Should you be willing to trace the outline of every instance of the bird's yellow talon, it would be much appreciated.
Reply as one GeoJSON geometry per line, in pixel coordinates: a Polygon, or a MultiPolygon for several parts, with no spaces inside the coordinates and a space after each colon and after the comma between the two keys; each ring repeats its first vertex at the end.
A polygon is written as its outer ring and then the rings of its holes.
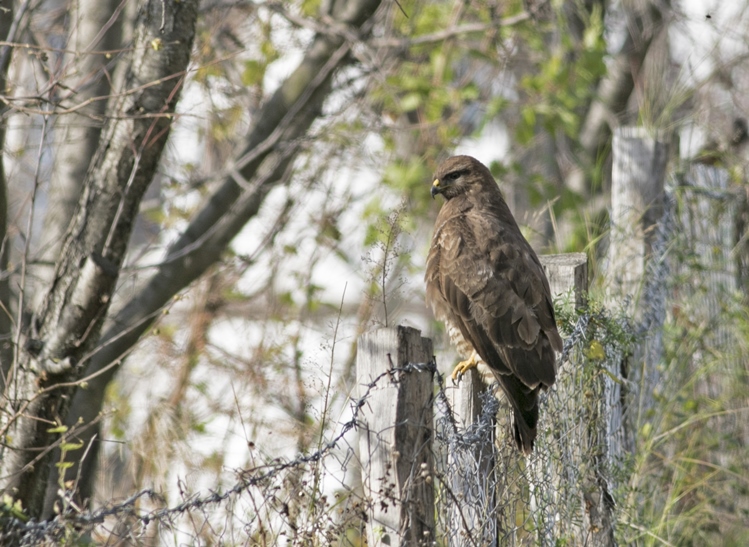
{"type": "Polygon", "coordinates": [[[452,381],[457,381],[469,370],[476,367],[479,361],[479,357],[475,351],[473,351],[468,359],[460,362],[456,365],[451,375],[452,381]]]}

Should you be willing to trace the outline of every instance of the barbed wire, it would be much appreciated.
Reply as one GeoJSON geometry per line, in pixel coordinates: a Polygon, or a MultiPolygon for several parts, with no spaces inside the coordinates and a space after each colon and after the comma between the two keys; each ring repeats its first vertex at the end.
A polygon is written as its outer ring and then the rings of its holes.
{"type": "MultiPolygon", "coordinates": [[[[101,534],[106,523],[113,521],[120,524],[120,529],[111,529],[110,534],[131,534],[133,530],[145,531],[153,522],[170,529],[178,519],[194,513],[229,504],[254,488],[260,488],[288,473],[307,473],[309,464],[323,461],[335,451],[344,448],[350,454],[348,434],[359,427],[362,411],[374,390],[386,383],[399,382],[403,374],[430,372],[435,381],[435,446],[437,474],[445,481],[445,488],[465,487],[458,498],[442,497],[440,509],[442,533],[470,535],[478,546],[500,536],[498,520],[489,516],[498,512],[509,514],[508,500],[500,502],[493,493],[500,487],[505,491],[509,488],[508,477],[513,477],[514,488],[524,480],[535,480],[536,495],[542,485],[519,466],[522,459],[517,457],[513,443],[507,443],[511,454],[494,453],[494,441],[501,401],[495,396],[495,386],[488,386],[480,395],[481,411],[476,421],[465,428],[459,427],[448,397],[445,380],[433,359],[424,363],[417,362],[391,368],[364,385],[364,391],[360,397],[349,402],[350,418],[339,425],[336,434],[318,450],[286,461],[275,460],[254,468],[238,471],[238,481],[230,488],[201,495],[190,495],[177,505],[152,509],[138,507],[143,500],[151,504],[164,504],[164,498],[152,489],[141,490],[119,503],[111,503],[92,511],[80,511],[70,502],[66,511],[49,521],[23,521],[6,514],[0,530],[0,543],[24,546],[52,544],[72,535],[90,534],[99,529],[101,534]],[[464,519],[466,512],[481,518],[482,525],[469,533],[449,524],[460,514],[464,519]],[[487,469],[487,457],[498,459],[495,469],[487,469]],[[513,472],[501,471],[502,466],[514,466],[513,472]]],[[[592,313],[585,311],[579,315],[564,342],[560,363],[569,360],[586,343],[591,323],[604,324],[611,319],[605,309],[592,313]]],[[[559,425],[558,411],[553,408],[556,400],[552,391],[544,395],[541,402],[542,413],[559,425]]],[[[542,432],[539,445],[549,447],[551,443],[542,439],[547,434],[542,432]]],[[[552,488],[552,479],[547,476],[546,490],[552,488]]],[[[557,454],[549,453],[546,458],[563,459],[557,454]]],[[[72,497],[72,491],[63,494],[72,497]]]]}
{"type": "MultiPolygon", "coordinates": [[[[360,425],[361,410],[367,403],[373,390],[387,382],[399,382],[401,374],[428,372],[433,374],[435,385],[435,407],[437,411],[435,439],[438,445],[435,450],[443,455],[439,462],[441,477],[454,475],[454,467],[459,464],[466,471],[467,455],[479,449],[486,450],[494,436],[496,416],[501,404],[490,385],[480,396],[481,412],[476,422],[465,429],[458,427],[453,410],[448,399],[444,376],[437,370],[436,360],[423,363],[408,363],[402,367],[394,367],[364,385],[365,390],[361,397],[350,401],[351,418],[339,425],[336,434],[317,451],[285,461],[276,460],[254,468],[239,471],[237,483],[224,491],[213,491],[206,495],[193,494],[174,506],[151,509],[138,507],[143,500],[157,505],[165,502],[163,496],[151,489],[144,489],[117,503],[111,503],[92,511],[79,511],[73,503],[66,505],[68,509],[53,519],[41,522],[33,520],[24,521],[7,513],[3,515],[0,530],[0,544],[10,544],[24,547],[57,543],[71,534],[79,535],[90,534],[110,521],[131,523],[117,532],[121,534],[137,529],[144,530],[154,522],[168,527],[181,517],[196,511],[204,511],[214,507],[227,504],[253,488],[258,487],[291,471],[305,470],[309,464],[322,461],[335,451],[349,444],[347,436],[360,425]],[[452,458],[449,464],[445,458],[449,452],[452,458]]],[[[575,346],[583,342],[591,315],[585,314],[579,317],[570,336],[566,339],[562,358],[567,359],[575,346]]],[[[473,503],[485,498],[493,486],[490,481],[474,481],[478,488],[473,498],[473,503]]],[[[461,502],[470,506],[472,500],[462,497],[461,502]]],[[[481,454],[474,461],[479,472],[481,454]]],[[[450,503],[446,503],[443,512],[450,512],[450,503]]],[[[62,493],[72,499],[72,491],[62,493]]],[[[482,512],[491,511],[493,507],[484,507],[482,512]]],[[[463,471],[464,480],[471,477],[463,471]]],[[[489,534],[496,535],[496,530],[489,530],[489,534]]]]}
{"type": "MultiPolygon", "coordinates": [[[[349,400],[350,418],[338,424],[334,435],[316,451],[286,460],[274,459],[256,467],[236,472],[236,483],[224,490],[186,496],[177,505],[154,508],[140,505],[166,505],[163,496],[151,489],[141,490],[124,500],[89,511],[78,509],[70,502],[64,512],[48,522],[24,521],[7,509],[0,516],[0,543],[24,547],[58,543],[73,537],[127,538],[134,544],[154,524],[166,530],[176,529],[180,520],[195,520],[192,538],[199,543],[201,520],[207,524],[219,508],[227,511],[225,528],[230,528],[232,519],[241,519],[233,508],[240,500],[251,506],[258,494],[265,513],[256,507],[245,516],[241,531],[246,539],[262,533],[269,519],[285,523],[287,544],[302,545],[310,538],[330,538],[330,529],[344,538],[342,531],[349,528],[361,531],[367,519],[367,498],[348,485],[341,489],[350,500],[337,502],[344,516],[334,516],[327,504],[310,505],[309,526],[303,530],[291,521],[289,502],[278,493],[285,481],[311,473],[311,467],[321,463],[345,472],[356,453],[350,436],[362,425],[362,410],[378,387],[401,380],[404,374],[429,372],[434,378],[434,438],[435,474],[439,483],[436,514],[439,537],[451,545],[553,545],[559,541],[577,545],[596,545],[592,536],[591,491],[597,494],[612,512],[626,509],[612,504],[619,462],[610,459],[610,438],[614,435],[608,407],[618,392],[612,386],[631,386],[625,377],[611,378],[621,367],[632,342],[653,335],[653,330],[663,323],[672,272],[669,259],[678,225],[676,195],[670,189],[664,201],[663,215],[652,236],[651,259],[646,268],[640,319],[636,321],[600,306],[571,313],[559,361],[560,373],[557,384],[540,397],[541,412],[535,453],[528,459],[520,457],[508,432],[511,413],[505,402],[496,396],[496,386],[486,386],[479,396],[481,408],[475,420],[463,428],[448,397],[448,389],[434,359],[391,368],[365,384],[360,397],[349,400]],[[600,355],[590,350],[596,340],[606,350],[600,355]]],[[[315,483],[318,492],[309,491],[324,500],[323,483],[315,483]]],[[[648,359],[659,359],[654,353],[648,359]]]]}
{"type": "Polygon", "coordinates": [[[4,545],[11,541],[13,545],[25,546],[37,545],[47,541],[58,540],[72,529],[79,531],[91,529],[95,525],[104,523],[107,518],[124,515],[137,518],[145,526],[154,521],[167,520],[191,510],[219,504],[289,469],[302,467],[310,462],[318,462],[338,446],[350,431],[358,426],[361,408],[366,404],[371,392],[385,377],[389,382],[397,381],[396,374],[424,371],[437,372],[436,361],[425,363],[408,363],[402,367],[395,367],[379,375],[366,385],[365,393],[356,400],[351,402],[352,418],[340,425],[340,431],[320,449],[308,455],[300,455],[290,461],[273,463],[240,472],[240,480],[231,488],[222,492],[213,492],[207,496],[193,495],[187,500],[173,507],[165,508],[139,515],[134,514],[136,503],[142,498],[163,499],[158,493],[150,489],[142,490],[119,503],[106,506],[91,512],[66,512],[51,520],[40,522],[31,519],[25,522],[21,519],[6,515],[0,527],[0,544],[4,545]]]}

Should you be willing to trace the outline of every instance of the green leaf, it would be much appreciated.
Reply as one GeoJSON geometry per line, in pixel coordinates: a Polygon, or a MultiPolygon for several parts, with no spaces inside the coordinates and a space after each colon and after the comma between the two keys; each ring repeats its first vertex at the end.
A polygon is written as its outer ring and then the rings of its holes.
{"type": "Polygon", "coordinates": [[[597,340],[592,340],[588,346],[584,351],[585,356],[589,359],[596,361],[603,361],[606,357],[606,353],[604,348],[602,344],[597,340]]]}
{"type": "Polygon", "coordinates": [[[295,304],[294,299],[292,293],[288,291],[284,291],[278,295],[278,301],[283,305],[288,306],[292,306],[295,304]]]}
{"type": "Polygon", "coordinates": [[[317,15],[320,5],[320,0],[304,0],[301,4],[301,11],[304,16],[311,17],[317,15]]]}
{"type": "MultiPolygon", "coordinates": [[[[521,113],[522,118],[524,122],[527,126],[531,127],[535,126],[536,118],[536,113],[533,108],[524,108],[521,113]]],[[[543,105],[539,105],[539,110],[543,109],[543,105]]]]}
{"type": "Polygon", "coordinates": [[[473,101],[479,99],[479,89],[475,84],[471,83],[464,87],[460,91],[460,96],[463,101],[473,101]]]}
{"type": "Polygon", "coordinates": [[[380,234],[375,225],[367,225],[366,230],[364,241],[364,245],[367,246],[373,245],[379,238],[380,234]]]}
{"type": "Polygon", "coordinates": [[[487,118],[492,118],[496,116],[508,105],[509,101],[503,97],[499,96],[491,99],[488,104],[486,108],[486,114],[487,118]]]}
{"type": "Polygon", "coordinates": [[[441,49],[434,51],[431,56],[431,66],[433,74],[441,81],[442,81],[445,75],[445,71],[447,63],[447,57],[441,49]]]}
{"type": "Polygon", "coordinates": [[[422,104],[422,95],[416,92],[412,92],[407,94],[400,100],[400,107],[403,112],[407,112],[415,110],[422,104]]]}
{"type": "Polygon", "coordinates": [[[265,40],[262,44],[260,49],[267,62],[269,63],[275,60],[279,57],[278,51],[270,40],[265,40]]]}
{"type": "Polygon", "coordinates": [[[241,78],[243,85],[248,86],[253,86],[261,84],[265,75],[266,65],[256,60],[249,60],[245,62],[245,66],[241,78]]]}
{"type": "Polygon", "coordinates": [[[24,512],[21,500],[13,500],[13,498],[7,494],[4,494],[2,500],[2,508],[6,511],[10,513],[13,517],[24,522],[28,522],[29,518],[24,512]]]}

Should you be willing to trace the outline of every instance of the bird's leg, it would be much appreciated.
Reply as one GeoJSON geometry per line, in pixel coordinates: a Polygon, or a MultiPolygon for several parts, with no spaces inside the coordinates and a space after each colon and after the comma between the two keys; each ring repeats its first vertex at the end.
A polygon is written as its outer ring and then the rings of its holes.
{"type": "Polygon", "coordinates": [[[479,363],[480,359],[478,355],[474,349],[469,358],[466,360],[459,362],[455,367],[451,375],[452,381],[458,380],[469,370],[476,367],[479,363]]]}

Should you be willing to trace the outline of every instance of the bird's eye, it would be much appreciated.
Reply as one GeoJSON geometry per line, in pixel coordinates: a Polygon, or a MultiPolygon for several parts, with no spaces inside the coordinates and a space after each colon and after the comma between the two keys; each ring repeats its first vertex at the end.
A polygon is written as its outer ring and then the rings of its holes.
{"type": "Polygon", "coordinates": [[[462,171],[457,171],[447,174],[445,178],[451,181],[455,181],[456,180],[463,174],[462,171]]]}

